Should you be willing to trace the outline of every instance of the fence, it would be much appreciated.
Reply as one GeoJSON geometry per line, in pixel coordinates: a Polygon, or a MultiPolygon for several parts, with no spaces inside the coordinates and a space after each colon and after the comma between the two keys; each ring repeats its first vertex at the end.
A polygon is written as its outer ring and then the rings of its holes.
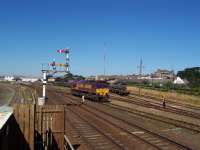
{"type": "Polygon", "coordinates": [[[64,143],[65,123],[65,111],[64,106],[60,105],[46,105],[44,106],[37,106],[36,108],[35,119],[35,140],[37,149],[40,149],[44,147],[48,149],[58,150],[57,149],[63,150],[64,148],[64,143]]]}
{"type": "Polygon", "coordinates": [[[29,149],[34,150],[34,141],[35,123],[35,107],[34,105],[24,104],[15,104],[17,105],[13,105],[14,111],[14,119],[17,125],[20,130],[21,134],[23,134],[23,136],[16,136],[16,141],[17,139],[18,143],[16,146],[17,149],[29,149]],[[29,144],[24,144],[24,143],[28,143],[29,144]],[[30,146],[27,146],[28,145],[30,146]]]}
{"type": "Polygon", "coordinates": [[[15,104],[14,106],[13,104],[14,112],[14,121],[17,123],[13,124],[20,129],[19,130],[22,136],[15,136],[11,137],[17,142],[14,143],[15,147],[14,149],[28,149],[32,150],[37,149],[41,150],[45,149],[50,150],[64,150],[64,144],[65,122],[65,109],[63,105],[53,105],[37,106],[29,104],[15,104]]]}

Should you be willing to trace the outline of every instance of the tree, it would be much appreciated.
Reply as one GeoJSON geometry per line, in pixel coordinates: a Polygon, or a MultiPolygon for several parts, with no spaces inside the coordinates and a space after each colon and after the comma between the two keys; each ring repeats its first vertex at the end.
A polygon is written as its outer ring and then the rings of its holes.
{"type": "Polygon", "coordinates": [[[21,81],[23,80],[19,77],[14,77],[14,80],[17,81],[21,81]]]}
{"type": "Polygon", "coordinates": [[[196,67],[192,68],[186,68],[185,70],[181,71],[180,70],[177,74],[177,76],[181,76],[180,77],[189,81],[189,85],[192,87],[200,87],[200,67],[196,67]]]}
{"type": "Polygon", "coordinates": [[[65,75],[64,78],[65,81],[74,80],[84,80],[85,78],[83,76],[79,75],[75,75],[71,73],[69,73],[65,75]]]}

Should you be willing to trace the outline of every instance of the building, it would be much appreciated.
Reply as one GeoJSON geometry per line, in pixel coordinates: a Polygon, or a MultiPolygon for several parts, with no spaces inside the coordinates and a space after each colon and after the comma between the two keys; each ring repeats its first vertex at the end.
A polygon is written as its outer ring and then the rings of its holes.
{"type": "Polygon", "coordinates": [[[174,71],[165,70],[159,69],[157,71],[152,74],[152,78],[168,79],[172,79],[173,80],[175,76],[174,71]]]}
{"type": "Polygon", "coordinates": [[[38,78],[26,78],[22,77],[21,80],[23,82],[35,82],[39,80],[38,78]]]}
{"type": "Polygon", "coordinates": [[[4,76],[0,76],[0,81],[4,81],[4,76]]]}
{"type": "Polygon", "coordinates": [[[187,85],[189,82],[186,80],[182,79],[179,77],[177,77],[173,82],[173,84],[180,85],[187,85]]]}
{"type": "Polygon", "coordinates": [[[4,81],[11,81],[9,82],[14,81],[15,77],[14,79],[14,76],[5,76],[4,79],[4,81]]]}

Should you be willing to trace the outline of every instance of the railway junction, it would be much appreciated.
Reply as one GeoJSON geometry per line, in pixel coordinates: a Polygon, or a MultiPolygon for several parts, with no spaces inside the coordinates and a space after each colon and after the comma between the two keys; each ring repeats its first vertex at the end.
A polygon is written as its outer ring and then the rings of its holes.
{"type": "Polygon", "coordinates": [[[38,83],[39,84],[31,84],[7,85],[15,91],[10,104],[13,109],[7,108],[1,109],[1,117],[7,117],[5,120],[1,129],[1,149],[10,149],[11,144],[6,143],[8,139],[17,140],[12,136],[10,136],[14,130],[19,131],[15,134],[25,139],[18,140],[19,142],[12,143],[17,149],[38,149],[42,148],[51,149],[79,149],[77,150],[100,149],[112,150],[121,149],[136,149],[152,150],[150,149],[170,150],[189,149],[196,150],[200,149],[199,141],[200,137],[200,108],[180,103],[168,102],[165,109],[162,106],[162,101],[155,100],[150,98],[130,94],[127,96],[121,96],[114,94],[110,94],[110,102],[95,102],[87,99],[82,105],[81,97],[74,96],[70,93],[70,89],[66,87],[52,85],[48,85],[46,93],[48,96],[45,106],[38,106],[36,102],[38,97],[42,94],[42,84],[38,83]],[[7,130],[9,136],[5,136],[7,130]]]}

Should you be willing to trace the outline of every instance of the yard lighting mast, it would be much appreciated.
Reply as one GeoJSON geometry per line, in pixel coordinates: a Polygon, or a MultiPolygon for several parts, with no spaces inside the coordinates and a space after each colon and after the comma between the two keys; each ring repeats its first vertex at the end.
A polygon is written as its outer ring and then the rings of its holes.
{"type": "Polygon", "coordinates": [[[142,75],[143,67],[144,69],[142,58],[140,60],[140,65],[138,66],[139,70],[139,79],[141,79],[142,75]]]}
{"type": "Polygon", "coordinates": [[[104,77],[105,79],[106,69],[106,43],[104,43],[104,77]]]}
{"type": "MultiPolygon", "coordinates": [[[[142,78],[142,72],[144,67],[143,64],[142,57],[140,60],[140,65],[138,66],[139,70],[139,78],[137,79],[141,80],[142,78]]],[[[139,85],[139,95],[141,95],[141,87],[139,85]]]]}

